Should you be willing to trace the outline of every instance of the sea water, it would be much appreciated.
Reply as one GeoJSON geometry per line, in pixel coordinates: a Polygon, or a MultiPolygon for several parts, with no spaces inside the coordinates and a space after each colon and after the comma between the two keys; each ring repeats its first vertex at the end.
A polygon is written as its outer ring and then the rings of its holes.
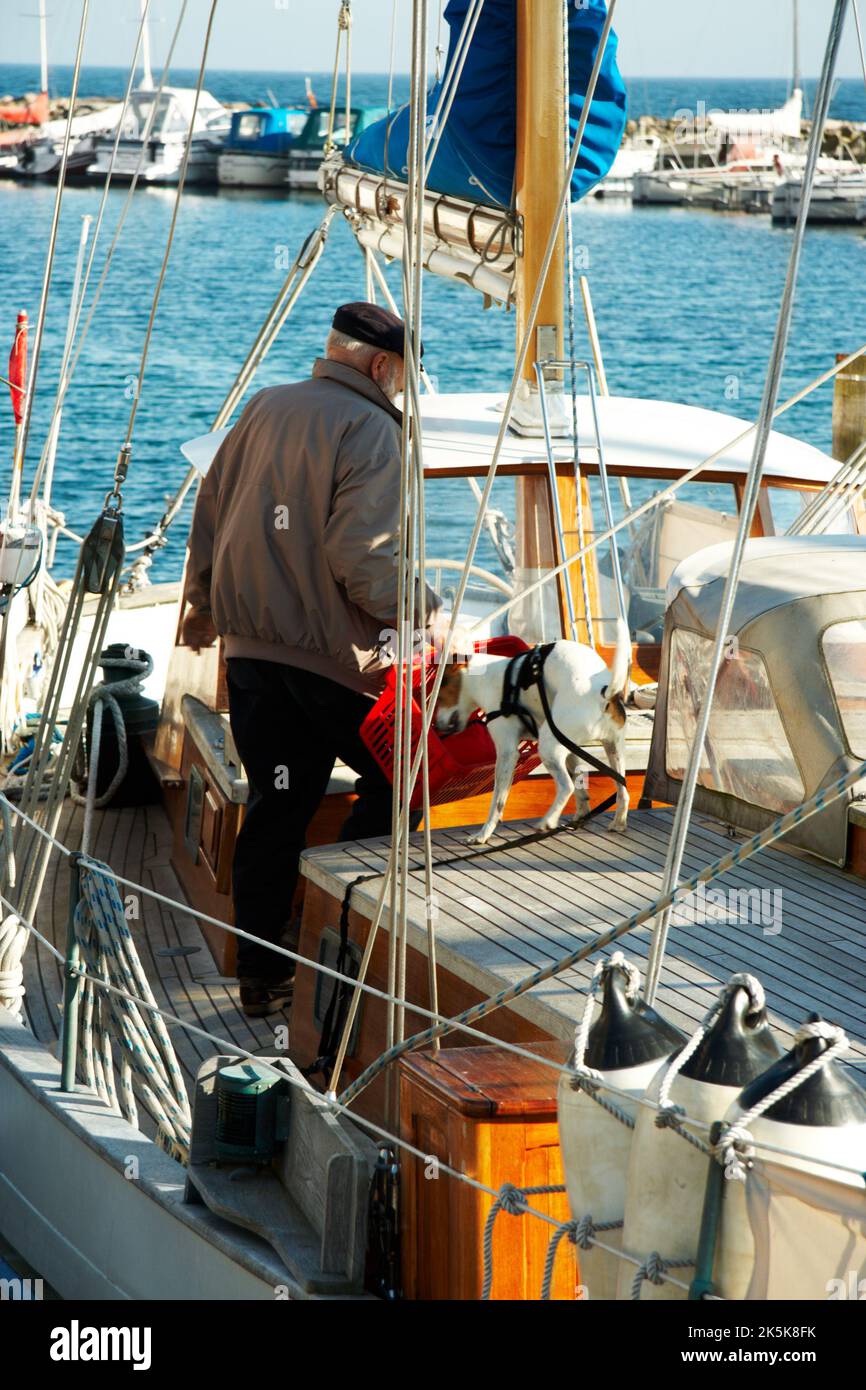
{"type": "MultiPolygon", "coordinates": [[[[791,246],[791,230],[773,227],[767,216],[632,207],[628,204],[590,201],[573,210],[574,241],[581,269],[589,277],[611,392],[696,404],[752,421],[759,407],[791,246]]],[[[128,542],[141,539],[187,471],[180,444],[208,430],[299,247],[323,214],[318,196],[191,187],[185,192],[140,397],[125,504],[128,542]]],[[[65,406],[52,499],[78,534],[91,525],[109,487],[137,383],[140,351],[175,197],[173,189],[137,189],[65,406]]],[[[861,228],[808,228],[781,397],[785,397],[866,339],[866,239],[861,228]]],[[[484,311],[481,297],[465,286],[426,276],[424,286],[425,365],[442,391],[507,390],[514,356],[514,316],[496,308],[484,311]]],[[[364,261],[347,226],[335,218],[321,264],[256,378],[255,387],[301,379],[320,352],[335,305],[365,296],[364,261]]],[[[0,371],[20,307],[36,318],[55,193],[54,185],[0,179],[0,371]]],[[[42,445],[57,382],[82,215],[98,211],[101,185],[71,186],[65,191],[26,470],[30,478],[42,445]]],[[[785,100],[783,82],[667,80],[632,83],[631,111],[663,115],[704,106],[770,108],[785,100]]],[[[429,487],[427,554],[463,559],[474,515],[474,500],[464,480],[429,487]]],[[[282,102],[302,99],[301,75],[214,72],[206,80],[212,94],[225,100],[263,100],[269,87],[282,102]]],[[[833,385],[815,393],[779,421],[780,429],[829,450],[833,385]]],[[[188,502],[150,572],[153,579],[173,579],[180,574],[191,506],[188,502]]],[[[7,493],[13,443],[12,411],[4,388],[0,408],[0,495],[7,493]]],[[[843,82],[837,90],[832,114],[861,121],[866,115],[862,83],[843,82]]],[[[120,186],[110,192],[88,303],[127,191],[120,186]]],[[[81,90],[119,97],[125,76],[118,69],[91,69],[81,90]]],[[[357,76],[352,101],[374,104],[385,100],[386,77],[357,76]]],[[[0,90],[19,91],[36,86],[35,70],[0,66],[0,90]]],[[[493,495],[506,512],[513,507],[513,485],[503,479],[493,495]]],[[[69,573],[75,556],[70,542],[60,541],[58,570],[69,573]]],[[[499,568],[486,535],[478,551],[478,564],[499,568]]],[[[576,355],[589,355],[584,323],[578,309],[576,355]]],[[[394,294],[400,296],[398,269],[387,271],[394,294]]],[[[177,73],[173,80],[192,85],[195,74],[177,73]]],[[[313,78],[323,99],[327,81],[313,78]]]]}

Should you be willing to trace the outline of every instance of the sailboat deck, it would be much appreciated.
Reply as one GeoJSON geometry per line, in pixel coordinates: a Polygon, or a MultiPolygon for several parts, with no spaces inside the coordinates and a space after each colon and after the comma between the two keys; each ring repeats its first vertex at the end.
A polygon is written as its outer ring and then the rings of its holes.
{"type": "MultiPolygon", "coordinates": [[[[659,890],[672,813],[657,809],[631,813],[626,836],[608,834],[606,816],[577,832],[509,850],[509,843],[534,826],[527,822],[508,822],[497,838],[501,853],[434,870],[438,965],[488,995],[560,957],[651,901],[659,890]]],[[[694,1028],[732,972],[749,969],[763,981],[773,1022],[784,1039],[813,1011],[844,1027],[852,1043],[851,1062],[866,1071],[866,882],[799,853],[770,849],[714,882],[713,889],[764,890],[763,921],[745,919],[733,905],[720,919],[672,926],[657,1003],[665,1015],[685,1029],[694,1028]]],[[[290,1019],[286,1012],[251,1021],[240,1010],[236,981],[220,976],[194,917],[141,894],[139,919],[130,921],[143,964],[160,1007],[254,1055],[274,1053],[274,1028],[290,1019]]],[[[161,806],[97,811],[94,854],[121,874],[182,903],[184,894],[170,864],[171,830],[161,806]]],[[[550,1034],[569,1039],[582,1010],[593,963],[585,961],[524,995],[512,1007],[550,1034]]],[[[357,876],[382,872],[387,861],[388,839],[316,847],[303,857],[304,875],[338,899],[357,876]]],[[[25,1010],[34,1034],[53,1048],[60,1031],[61,964],[35,940],[25,955],[25,1010]]],[[[54,852],[35,925],[62,950],[65,946],[68,891],[68,860],[54,852]]],[[[712,821],[695,818],[685,857],[683,874],[691,874],[730,849],[731,842],[712,821]]],[[[208,1040],[172,1026],[175,1047],[188,1081],[215,1048],[208,1040]]],[[[410,946],[427,950],[423,874],[410,876],[408,904],[410,946]]],[[[433,832],[434,860],[467,853],[463,828],[433,832]]],[[[617,944],[644,972],[649,945],[649,931],[642,927],[617,944]]],[[[66,803],[59,837],[72,847],[80,841],[82,810],[66,803]]],[[[355,888],[352,905],[371,916],[380,885],[377,877],[355,888]]],[[[421,836],[412,836],[411,863],[422,864],[421,836]]]]}
{"type": "MultiPolygon", "coordinates": [[[[288,1015],[281,1012],[261,1020],[249,1019],[241,1012],[236,980],[221,977],[196,920],[180,908],[172,908],[141,893],[138,906],[140,917],[129,919],[141,960],[159,1007],[237,1047],[255,1054],[275,1054],[274,1028],[288,1022],[288,1015]]],[[[93,856],[109,864],[116,873],[183,903],[185,895],[170,865],[172,837],[170,824],[161,805],[107,809],[95,812],[93,856]]],[[[24,958],[25,1010],[34,1035],[50,1049],[55,1045],[61,1026],[62,975],[60,962],[35,939],[29,946],[24,958]]],[[[63,952],[65,948],[69,883],[68,860],[55,850],[34,925],[63,952]]],[[[211,1041],[169,1024],[174,1045],[188,1084],[192,1082],[202,1061],[218,1050],[211,1041]]],[[[80,844],[84,809],[66,801],[57,838],[72,848],[80,844]]],[[[124,900],[133,890],[120,886],[124,900]]]]}
{"type": "MultiPolygon", "coordinates": [[[[535,827],[527,822],[509,822],[498,835],[501,853],[434,870],[437,963],[488,996],[575,949],[600,931],[651,902],[659,891],[673,812],[655,809],[631,813],[625,836],[607,833],[607,816],[574,833],[511,849],[508,843],[535,827]]],[[[708,886],[716,890],[763,889],[764,909],[731,906],[719,920],[673,925],[656,1005],[683,1029],[693,1030],[732,973],[749,969],[763,982],[772,1020],[785,1040],[813,1010],[844,1027],[853,1046],[848,1058],[858,1069],[866,1068],[866,882],[795,851],[766,850],[708,886]]],[[[511,1007],[553,1036],[569,1038],[582,1012],[594,962],[584,962],[528,992],[511,1007]]],[[[347,884],[362,874],[383,871],[387,859],[387,839],[310,849],[302,861],[305,875],[339,900],[347,884]]],[[[710,819],[694,818],[682,873],[689,876],[731,849],[731,841],[710,819]]],[[[409,945],[426,952],[424,877],[420,872],[409,876],[409,945]]],[[[629,934],[606,953],[620,948],[645,972],[651,932],[645,927],[629,934]]],[[[464,829],[433,833],[434,860],[468,853],[464,829]]],[[[376,878],[355,888],[352,905],[370,916],[381,884],[376,878]]],[[[412,836],[411,862],[422,864],[421,836],[412,836]]]]}

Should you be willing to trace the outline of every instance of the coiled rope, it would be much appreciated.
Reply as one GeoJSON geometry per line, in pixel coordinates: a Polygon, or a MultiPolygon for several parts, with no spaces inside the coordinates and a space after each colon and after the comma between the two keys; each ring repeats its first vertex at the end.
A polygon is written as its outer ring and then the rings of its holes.
{"type": "Polygon", "coordinates": [[[96,874],[87,859],[79,858],[81,898],[75,912],[75,928],[79,949],[90,979],[84,981],[79,1039],[79,1071],[82,1079],[110,1108],[119,1109],[128,1123],[140,1128],[132,1076],[137,1077],[142,1103],[157,1123],[165,1147],[184,1162],[188,1156],[191,1121],[189,1101],[177,1057],[139,958],[118,891],[112,879],[96,874]],[[122,994],[101,990],[95,980],[118,987],[122,994]],[[143,1013],[133,995],[155,1008],[143,1013]],[[114,1070],[119,1069],[119,1088],[114,1087],[114,1070]],[[114,1059],[114,1046],[119,1049],[119,1064],[114,1059]]]}
{"type": "Polygon", "coordinates": [[[118,697],[141,693],[142,682],[153,672],[153,661],[149,654],[139,649],[128,648],[122,657],[100,656],[99,663],[103,669],[133,666],[133,672],[127,679],[115,682],[101,681],[91,689],[88,704],[93,712],[89,747],[85,748],[83,738],[79,750],[79,759],[70,784],[70,799],[87,809],[81,847],[88,852],[93,809],[108,805],[125,778],[129,765],[128,741],[123,714],[118,697]],[[117,739],[118,765],[107,788],[97,796],[96,789],[103,717],[106,710],[111,714],[117,739]],[[75,780],[86,786],[83,794],[75,784],[75,780]]]}

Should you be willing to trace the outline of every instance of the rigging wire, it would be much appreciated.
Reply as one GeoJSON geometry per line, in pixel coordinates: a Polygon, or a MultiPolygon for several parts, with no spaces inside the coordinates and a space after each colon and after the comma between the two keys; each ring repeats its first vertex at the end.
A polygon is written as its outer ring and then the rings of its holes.
{"type": "MultiPolygon", "coordinates": [[[[758,423],[753,423],[666,487],[629,512],[615,524],[595,534],[585,546],[572,552],[565,560],[545,572],[543,576],[527,585],[518,594],[466,628],[469,635],[482,625],[494,622],[508,612],[515,604],[553,580],[586,554],[624,529],[633,525],[636,520],[674,496],[677,491],[754,434],[758,423]]],[[[802,387],[773,411],[774,421],[844,370],[866,352],[866,341],[860,347],[837,362],[802,387]]]]}
{"type": "Polygon", "coordinates": [[[154,323],[173,245],[177,220],[193,143],[192,136],[204,81],[208,52],[218,0],[211,0],[190,120],[190,135],[186,143],[179,171],[178,184],[163,257],[154,291],[151,308],[145,333],[136,381],[123,448],[130,449],[144,379],[154,323]]]}
{"type": "MultiPolygon", "coordinates": [[[[718,676],[724,656],[747,542],[757,504],[776,402],[778,397],[793,313],[794,301],[813,185],[832,91],[832,79],[842,35],[848,0],[836,0],[813,110],[813,119],[797,218],[773,346],[755,434],[753,454],[740,507],[739,522],[721,602],[707,682],[686,771],[680,787],[664,871],[663,888],[665,894],[676,888],[681,870],[718,676]]],[[[647,1003],[653,1003],[659,981],[672,914],[668,908],[660,916],[654,930],[644,990],[647,1003]]]]}
{"type": "MultiPolygon", "coordinates": [[[[52,449],[56,450],[60,426],[60,414],[94,316],[126,217],[130,207],[147,151],[147,144],[170,68],[176,43],[189,0],[182,0],[181,6],[159,82],[141,134],[141,147],[124,204],[121,210],[84,325],[72,356],[73,340],[69,344],[69,353],[64,353],[59,382],[48,432],[30,494],[31,506],[35,504],[44,470],[52,468],[49,459],[52,449]]],[[[145,20],[151,0],[146,0],[132,62],[123,105],[104,185],[88,261],[76,310],[72,338],[77,332],[93,266],[111,179],[113,175],[123,121],[126,112],[145,20]]],[[[50,480],[46,477],[46,506],[50,499],[50,480]]]]}
{"type": "MultiPolygon", "coordinates": [[[[525,328],[523,338],[518,348],[513,375],[503,410],[462,573],[458,583],[448,628],[444,635],[438,668],[429,696],[428,707],[430,712],[421,727],[419,743],[413,759],[409,790],[414,788],[436,705],[456,632],[458,619],[475,556],[515,401],[532,340],[544,288],[552,263],[573,176],[612,27],[617,0],[610,0],[588,84],[583,107],[560,191],[525,328]]],[[[389,867],[384,878],[379,901],[371,926],[367,944],[378,930],[392,871],[389,867]]]]}
{"type": "MultiPolygon", "coordinates": [[[[276,953],[340,983],[356,984],[356,978],[284,947],[276,945],[117,873],[107,864],[85,857],[80,860],[81,869],[129,888],[163,905],[272,950],[276,953]]],[[[456,1018],[438,1014],[406,998],[403,1002],[409,1011],[495,1046],[557,1073],[573,1077],[578,1074],[570,1063],[564,1064],[474,1028],[456,1018]]],[[[6,824],[11,815],[21,819],[66,859],[74,852],[0,792],[4,862],[1,870],[10,886],[15,886],[14,857],[9,855],[6,824]]],[[[592,1087],[657,1113],[663,1108],[656,1099],[645,1096],[634,1096],[606,1078],[592,1076],[592,1087]]],[[[810,1156],[756,1139],[755,1145],[769,1152],[798,1158],[810,1156]]],[[[22,923],[22,928],[44,944],[58,959],[62,959],[59,949],[28,923],[22,923]]],[[[861,1170],[831,1160],[809,1158],[828,1167],[862,1176],[861,1170]]],[[[685,1115],[681,1121],[696,1130],[710,1132],[711,1124],[696,1117],[685,1115]]],[[[781,834],[772,826],[761,835],[762,847],[771,843],[781,834]]],[[[373,997],[387,1001],[388,994],[367,983],[361,987],[373,997]]],[[[0,895],[0,900],[16,917],[21,910],[0,895]]],[[[592,988],[591,981],[585,989],[588,995],[592,988]]],[[[715,865],[726,864],[721,859],[715,865]]]]}
{"type": "MultiPolygon", "coordinates": [[[[662,893],[653,901],[629,917],[607,928],[559,959],[536,969],[517,983],[504,987],[496,994],[462,1011],[454,1020],[463,1023],[474,1022],[513,1002],[537,986],[557,977],[597,952],[605,949],[629,933],[645,925],[675,903],[678,895],[683,896],[745,862],[759,852],[835,802],[866,775],[866,762],[862,762],[858,767],[840,777],[789,812],[779,817],[764,829],[703,868],[689,879],[662,893]]],[[[348,1105],[376,1076],[405,1054],[431,1043],[436,1033],[440,1037],[448,1032],[451,1025],[439,1024],[416,1034],[378,1057],[342,1093],[340,1100],[348,1105]]]]}
{"type": "Polygon", "coordinates": [[[337,23],[337,36],[331,88],[331,96],[327,134],[324,149],[327,156],[335,147],[334,139],[341,51],[345,34],[346,60],[345,135],[347,143],[349,138],[351,68],[351,30],[352,20],[350,0],[341,0],[337,23]]]}
{"type": "MultiPolygon", "coordinates": [[[[574,266],[574,239],[570,200],[565,212],[567,316],[569,371],[572,422],[573,462],[576,486],[575,491],[576,521],[579,546],[583,547],[585,539],[583,484],[579,466],[579,441],[576,368],[574,266]]],[[[570,140],[570,72],[569,37],[569,0],[562,0],[563,12],[563,71],[564,75],[563,134],[565,158],[567,159],[570,140]]],[[[580,574],[587,642],[589,646],[595,646],[591,607],[587,559],[583,556],[580,561],[580,574]]],[[[574,630],[571,635],[577,640],[577,634],[574,630]]],[[[570,583],[567,578],[566,583],[570,593],[570,583]]]]}
{"type": "Polygon", "coordinates": [[[864,43],[860,20],[858,0],[851,0],[852,9],[856,33],[857,42],[861,66],[864,82],[864,87],[866,87],[866,49],[864,49],[864,43]]]}
{"type": "Polygon", "coordinates": [[[81,17],[73,69],[63,146],[59,170],[34,339],[29,381],[24,400],[23,418],[14,458],[12,489],[10,493],[10,514],[16,505],[31,426],[33,402],[37,383],[39,363],[48,301],[54,265],[60,216],[63,200],[74,110],[81,70],[84,42],[89,14],[89,0],[82,0],[81,17]]]}
{"type": "Polygon", "coordinates": [[[427,138],[427,150],[425,162],[425,177],[429,178],[431,168],[447,123],[479,19],[484,0],[472,0],[463,21],[452,61],[449,67],[434,113],[427,138]]]}

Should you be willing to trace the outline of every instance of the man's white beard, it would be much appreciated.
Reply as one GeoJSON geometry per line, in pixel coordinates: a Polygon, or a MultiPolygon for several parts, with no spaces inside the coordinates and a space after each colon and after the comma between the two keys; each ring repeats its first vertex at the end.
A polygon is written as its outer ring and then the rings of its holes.
{"type": "Polygon", "coordinates": [[[386,373],[377,381],[377,385],[392,403],[396,400],[397,396],[401,394],[398,382],[398,375],[396,367],[389,367],[386,373]]]}

